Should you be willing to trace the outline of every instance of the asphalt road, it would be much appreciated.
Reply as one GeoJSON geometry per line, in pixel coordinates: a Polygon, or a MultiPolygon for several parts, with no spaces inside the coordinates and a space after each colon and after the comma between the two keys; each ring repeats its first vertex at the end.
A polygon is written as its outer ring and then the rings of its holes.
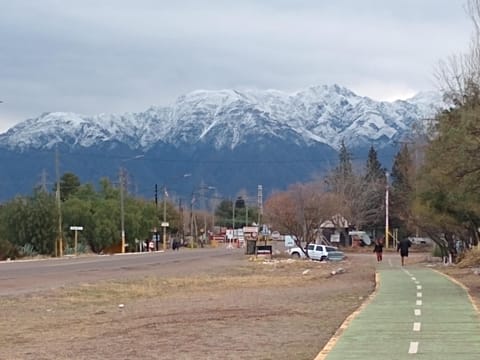
{"type": "Polygon", "coordinates": [[[152,275],[181,276],[216,271],[220,268],[235,265],[244,259],[244,249],[228,249],[224,247],[217,248],[187,249],[182,248],[178,251],[168,250],[164,252],[119,254],[103,256],[88,256],[68,257],[38,260],[0,262],[0,296],[16,295],[20,294],[46,290],[82,283],[113,279],[138,277],[152,275]]]}

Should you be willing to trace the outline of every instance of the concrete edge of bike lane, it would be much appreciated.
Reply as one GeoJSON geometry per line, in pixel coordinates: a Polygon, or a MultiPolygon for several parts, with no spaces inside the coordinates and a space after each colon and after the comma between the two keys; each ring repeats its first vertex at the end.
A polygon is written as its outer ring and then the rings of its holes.
{"type": "Polygon", "coordinates": [[[461,287],[466,293],[470,301],[478,316],[480,317],[480,309],[476,301],[470,292],[470,289],[460,281],[445,273],[441,271],[434,269],[430,269],[433,271],[445,277],[451,281],[452,282],[461,287]]]}
{"type": "Polygon", "coordinates": [[[343,334],[355,319],[373,300],[377,295],[379,290],[380,280],[380,275],[378,271],[376,271],[375,276],[375,289],[359,307],[346,318],[331,338],[314,359],[315,360],[325,360],[329,353],[335,346],[343,334]]]}

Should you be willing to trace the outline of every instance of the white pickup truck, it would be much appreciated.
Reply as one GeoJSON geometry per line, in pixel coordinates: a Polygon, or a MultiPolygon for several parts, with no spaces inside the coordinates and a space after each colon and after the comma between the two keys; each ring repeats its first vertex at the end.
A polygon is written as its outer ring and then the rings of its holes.
{"type": "MultiPolygon", "coordinates": [[[[310,259],[322,261],[327,260],[342,260],[345,256],[343,252],[339,251],[337,247],[317,244],[309,244],[306,250],[308,251],[308,255],[310,259]]],[[[288,254],[292,257],[297,258],[306,258],[304,251],[298,247],[293,247],[288,250],[288,254]]]]}

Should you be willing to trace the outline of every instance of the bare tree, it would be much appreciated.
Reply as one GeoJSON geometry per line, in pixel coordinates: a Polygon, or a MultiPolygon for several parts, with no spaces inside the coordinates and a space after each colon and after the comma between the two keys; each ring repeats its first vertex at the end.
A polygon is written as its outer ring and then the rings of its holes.
{"type": "Polygon", "coordinates": [[[434,73],[441,91],[442,91],[446,100],[451,102],[456,106],[465,104],[472,92],[477,90],[480,84],[480,0],[469,0],[466,6],[466,10],[474,27],[469,47],[465,53],[457,54],[452,55],[445,60],[440,61],[434,73]]]}
{"type": "Polygon", "coordinates": [[[272,227],[283,233],[294,236],[295,240],[297,246],[303,249],[302,243],[306,243],[306,247],[311,243],[315,242],[320,224],[327,219],[330,219],[335,212],[334,208],[337,202],[334,198],[334,194],[326,193],[321,183],[310,183],[308,184],[298,184],[291,186],[286,192],[279,192],[270,197],[265,204],[265,216],[272,227]]]}

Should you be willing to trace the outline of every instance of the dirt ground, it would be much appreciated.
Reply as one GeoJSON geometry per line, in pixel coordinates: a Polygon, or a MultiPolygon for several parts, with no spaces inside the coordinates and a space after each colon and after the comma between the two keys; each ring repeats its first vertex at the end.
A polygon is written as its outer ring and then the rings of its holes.
{"type": "Polygon", "coordinates": [[[346,261],[326,263],[322,262],[282,260],[268,261],[251,261],[246,257],[241,265],[226,269],[220,273],[180,277],[152,277],[136,280],[94,283],[34,294],[0,298],[0,339],[1,359],[175,359],[313,359],[348,315],[359,306],[374,289],[375,264],[371,256],[354,254],[346,261]],[[346,272],[332,276],[331,272],[340,268],[346,272]]]}
{"type": "MultiPolygon", "coordinates": [[[[150,276],[146,278],[88,283],[56,290],[9,297],[0,297],[0,356],[1,360],[42,359],[249,359],[313,359],[327,342],[347,316],[355,310],[374,289],[375,262],[372,253],[350,253],[346,261],[331,263],[282,259],[270,261],[251,261],[248,257],[232,266],[211,272],[193,274],[150,276]],[[345,271],[335,275],[330,273],[341,268],[345,271]]],[[[428,260],[427,254],[415,254],[408,261],[442,271],[464,283],[480,305],[480,280],[471,270],[448,267],[428,260]]]]}

